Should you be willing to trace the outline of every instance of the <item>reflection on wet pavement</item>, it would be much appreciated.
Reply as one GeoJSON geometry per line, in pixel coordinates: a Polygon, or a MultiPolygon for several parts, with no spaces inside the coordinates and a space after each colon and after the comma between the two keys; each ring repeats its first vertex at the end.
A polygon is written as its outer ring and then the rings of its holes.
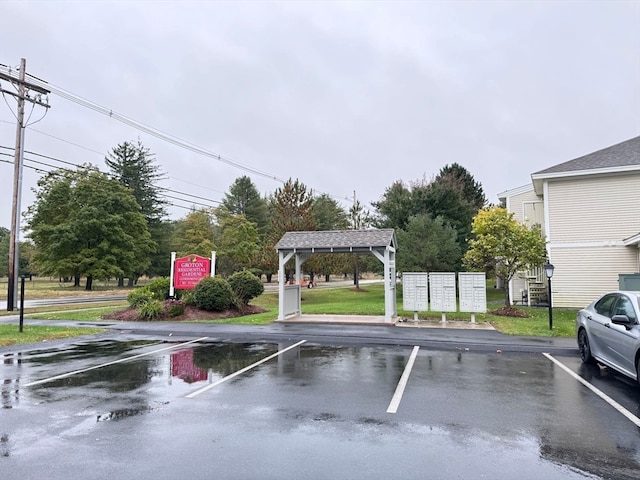
{"type": "MultiPolygon", "coordinates": [[[[184,473],[170,459],[199,458],[204,466],[224,473],[235,472],[235,478],[291,478],[302,464],[307,472],[324,471],[322,478],[398,478],[399,467],[392,462],[412,465],[402,478],[426,478],[436,471],[440,478],[476,478],[479,471],[487,478],[527,478],[578,479],[589,475],[603,479],[637,479],[640,466],[640,434],[629,422],[539,355],[492,355],[424,350],[419,353],[398,413],[391,416],[385,412],[411,350],[399,347],[333,347],[310,345],[296,348],[192,400],[184,398],[197,387],[221,379],[275,353],[289,345],[206,343],[154,353],[160,345],[155,341],[109,342],[3,355],[2,360],[2,410],[0,414],[0,458],[37,458],[21,478],[76,478],[80,471],[55,473],[39,470],[63,451],[82,466],[98,455],[119,478],[145,478],[144,468],[154,464],[166,469],[153,478],[176,478],[184,473]],[[142,351],[151,355],[82,372],[82,368],[101,364],[142,351]],[[76,375],[29,387],[20,386],[38,379],[78,370],[76,375]],[[130,470],[119,470],[121,463],[130,470]]],[[[600,369],[581,370],[597,382],[616,382],[613,387],[631,406],[640,404],[637,390],[600,369]]]]}

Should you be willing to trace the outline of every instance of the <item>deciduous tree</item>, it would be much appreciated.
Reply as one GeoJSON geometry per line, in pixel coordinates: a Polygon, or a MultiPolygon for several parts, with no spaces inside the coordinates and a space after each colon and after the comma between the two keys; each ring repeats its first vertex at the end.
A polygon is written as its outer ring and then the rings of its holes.
{"type": "Polygon", "coordinates": [[[217,247],[218,269],[222,275],[228,276],[244,269],[250,269],[253,265],[260,247],[260,238],[256,224],[250,221],[243,215],[235,215],[226,218],[220,226],[220,234],[217,240],[217,247]]]}
{"type": "Polygon", "coordinates": [[[545,239],[541,236],[540,228],[537,224],[530,227],[517,221],[512,213],[503,208],[495,206],[488,208],[482,209],[473,220],[472,230],[473,238],[469,243],[469,248],[464,257],[464,263],[469,269],[484,271],[488,273],[494,271],[497,277],[502,280],[505,296],[505,306],[511,306],[508,284],[519,271],[525,271],[542,264],[547,256],[545,239]]]}
{"type": "Polygon", "coordinates": [[[57,170],[40,179],[36,192],[36,200],[27,213],[27,227],[37,250],[35,260],[43,273],[62,276],[87,277],[86,289],[91,291],[93,279],[104,279],[123,276],[125,272],[142,271],[147,267],[149,254],[154,248],[145,219],[135,198],[130,190],[89,164],[74,171],[57,170]]]}
{"type": "Polygon", "coordinates": [[[173,249],[177,252],[177,256],[180,257],[190,254],[195,254],[206,257],[210,257],[212,251],[216,250],[213,240],[214,238],[214,228],[212,212],[206,209],[192,210],[186,217],[176,222],[172,241],[173,249]]]}

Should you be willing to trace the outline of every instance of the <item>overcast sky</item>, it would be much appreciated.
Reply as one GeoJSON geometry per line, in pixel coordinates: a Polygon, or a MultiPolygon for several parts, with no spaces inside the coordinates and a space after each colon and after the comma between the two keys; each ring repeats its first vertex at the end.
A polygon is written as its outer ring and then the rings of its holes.
{"type": "MultiPolygon", "coordinates": [[[[331,2],[24,1],[0,0],[0,64],[14,68],[25,58],[28,72],[64,91],[263,174],[256,174],[171,144],[56,94],[49,95],[50,109],[42,120],[43,108],[34,108],[25,137],[25,150],[75,164],[90,162],[105,170],[104,155],[121,141],[138,139],[156,155],[158,164],[168,177],[162,186],[219,202],[237,177],[248,174],[264,195],[283,185],[278,179],[297,178],[316,193],[328,193],[347,206],[354,192],[364,205],[379,200],[396,179],[409,183],[434,177],[443,166],[456,162],[464,166],[482,185],[489,201],[496,203],[498,193],[527,184],[531,173],[640,135],[640,1],[538,2],[515,1],[331,2]]],[[[15,136],[15,98],[6,95],[0,102],[0,148],[0,169],[0,226],[10,228],[15,136]]],[[[39,173],[25,167],[21,209],[30,206],[39,173]]],[[[27,153],[26,157],[60,168],[69,165],[27,153]]],[[[189,209],[170,207],[172,219],[185,216],[189,209]]],[[[172,202],[189,208],[188,200],[172,202]]]]}

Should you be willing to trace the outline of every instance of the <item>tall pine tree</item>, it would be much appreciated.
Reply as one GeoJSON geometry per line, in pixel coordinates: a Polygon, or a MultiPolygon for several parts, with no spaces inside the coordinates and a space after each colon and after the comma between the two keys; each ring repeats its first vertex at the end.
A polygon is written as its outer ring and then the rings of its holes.
{"type": "MultiPolygon", "coordinates": [[[[169,264],[168,257],[171,254],[163,249],[158,249],[158,245],[166,245],[167,228],[162,224],[167,214],[166,209],[167,201],[162,198],[158,184],[164,177],[155,160],[155,155],[138,140],[137,143],[126,141],[113,148],[105,158],[105,163],[109,167],[111,176],[123,185],[131,190],[147,223],[148,228],[156,245],[149,259],[147,271],[129,272],[124,273],[129,276],[129,284],[132,285],[140,275],[147,274],[152,275],[166,272],[162,265],[169,264]]],[[[119,278],[119,284],[123,285],[125,279],[119,278]]]]}

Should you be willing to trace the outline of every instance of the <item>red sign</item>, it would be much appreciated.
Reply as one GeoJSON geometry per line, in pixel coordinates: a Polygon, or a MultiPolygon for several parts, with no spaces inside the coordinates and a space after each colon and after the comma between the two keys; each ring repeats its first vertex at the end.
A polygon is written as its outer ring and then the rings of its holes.
{"type": "Polygon", "coordinates": [[[174,265],[174,279],[173,281],[175,289],[194,289],[197,283],[203,278],[210,275],[211,269],[211,259],[195,255],[189,255],[184,257],[176,259],[174,265]]]}

